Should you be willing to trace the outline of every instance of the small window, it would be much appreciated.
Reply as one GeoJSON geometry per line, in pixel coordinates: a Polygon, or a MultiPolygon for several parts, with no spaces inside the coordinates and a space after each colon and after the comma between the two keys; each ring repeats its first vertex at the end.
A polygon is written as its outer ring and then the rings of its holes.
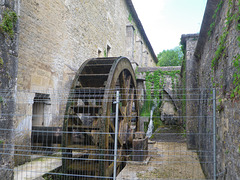
{"type": "Polygon", "coordinates": [[[108,44],[107,47],[107,52],[106,56],[109,57],[111,56],[111,48],[108,44]]]}
{"type": "Polygon", "coordinates": [[[102,50],[98,49],[98,57],[102,57],[102,50]]]}

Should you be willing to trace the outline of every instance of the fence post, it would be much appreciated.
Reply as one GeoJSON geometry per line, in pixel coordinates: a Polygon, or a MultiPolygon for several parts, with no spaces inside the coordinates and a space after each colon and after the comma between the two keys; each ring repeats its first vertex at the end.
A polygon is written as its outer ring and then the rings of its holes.
{"type": "Polygon", "coordinates": [[[213,179],[216,180],[216,90],[214,87],[213,92],[213,179]]]}
{"type": "Polygon", "coordinates": [[[115,134],[114,149],[114,167],[113,180],[116,180],[116,176],[117,162],[117,145],[118,129],[118,118],[119,102],[119,91],[117,91],[116,94],[116,101],[114,103],[116,104],[116,108],[115,121],[115,134]]]}

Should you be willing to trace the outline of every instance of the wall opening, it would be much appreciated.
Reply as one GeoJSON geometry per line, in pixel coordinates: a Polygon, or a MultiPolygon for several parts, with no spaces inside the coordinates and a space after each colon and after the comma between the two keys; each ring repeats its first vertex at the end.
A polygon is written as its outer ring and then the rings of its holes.
{"type": "Polygon", "coordinates": [[[36,93],[34,99],[32,115],[32,126],[47,126],[49,124],[50,118],[50,109],[51,105],[50,100],[50,95],[48,94],[36,93]]]}
{"type": "Polygon", "coordinates": [[[111,46],[109,45],[107,45],[107,55],[106,53],[107,57],[109,57],[111,56],[111,46]]]}
{"type": "Polygon", "coordinates": [[[98,55],[98,57],[102,57],[102,50],[100,49],[98,49],[98,53],[97,51],[98,55]]]}

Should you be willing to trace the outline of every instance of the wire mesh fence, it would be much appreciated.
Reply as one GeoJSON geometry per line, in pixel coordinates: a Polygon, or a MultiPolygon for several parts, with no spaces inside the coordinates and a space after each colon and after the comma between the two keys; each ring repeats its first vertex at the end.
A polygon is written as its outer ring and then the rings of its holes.
{"type": "Polygon", "coordinates": [[[101,88],[82,88],[74,89],[69,92],[63,91],[21,91],[13,92],[14,96],[8,96],[9,92],[0,91],[1,121],[13,121],[6,125],[0,125],[0,159],[1,163],[0,172],[5,180],[4,174],[12,174],[12,178],[16,180],[31,179],[137,179],[214,179],[215,152],[214,147],[215,134],[214,129],[214,97],[211,89],[176,89],[174,94],[170,94],[163,90],[158,90],[158,93],[146,92],[129,87],[129,89],[120,89],[108,90],[101,88]],[[9,110],[9,102],[14,104],[13,109],[9,110]],[[203,109],[196,108],[196,104],[203,109]]]}

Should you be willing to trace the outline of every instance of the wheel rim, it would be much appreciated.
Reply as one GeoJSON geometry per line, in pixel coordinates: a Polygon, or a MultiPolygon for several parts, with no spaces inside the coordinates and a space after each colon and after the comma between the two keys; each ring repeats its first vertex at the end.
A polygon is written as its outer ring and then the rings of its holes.
{"type": "MultiPolygon", "coordinates": [[[[115,93],[118,89],[120,92],[119,115],[118,126],[119,124],[118,137],[118,154],[122,157],[118,160],[125,161],[125,148],[131,148],[131,145],[133,137],[132,133],[133,129],[138,130],[139,128],[137,95],[136,82],[133,69],[129,60],[123,57],[117,58],[100,58],[87,60],[79,69],[72,86],[71,90],[75,96],[76,92],[82,92],[83,90],[90,93],[94,90],[99,93],[100,98],[98,100],[102,101],[101,105],[96,102],[94,104],[102,106],[92,110],[84,114],[84,112],[82,117],[87,116],[85,115],[96,117],[91,123],[91,139],[92,143],[96,145],[106,155],[101,158],[113,160],[113,156],[108,155],[113,153],[113,142],[114,138],[113,134],[115,130],[114,116],[116,112],[114,102],[116,97],[115,93]],[[106,132],[102,135],[93,135],[97,130],[97,126],[100,132],[106,132]],[[87,77],[92,79],[92,83],[86,82],[87,77]],[[135,129],[133,126],[131,121],[134,119],[135,125],[135,129]],[[105,69],[101,68],[103,65],[105,69]]],[[[94,174],[96,175],[105,176],[112,176],[113,169],[112,168],[112,162],[101,163],[100,161],[100,171],[94,174]]],[[[66,116],[63,130],[69,131],[69,126],[71,127],[74,123],[69,123],[72,112],[72,107],[69,101],[66,110],[66,116]]],[[[71,146],[72,137],[65,136],[63,142],[63,146],[67,147],[71,146]]],[[[72,157],[72,150],[69,150],[66,157],[72,157]]],[[[63,161],[64,164],[68,165],[72,162],[63,161]]],[[[81,110],[77,110],[78,113],[84,111],[83,106],[81,110]]],[[[74,99],[73,95],[69,95],[69,99],[74,99]]],[[[118,169],[121,169],[120,164],[118,169]]],[[[74,120],[78,123],[78,120],[74,120]]]]}

